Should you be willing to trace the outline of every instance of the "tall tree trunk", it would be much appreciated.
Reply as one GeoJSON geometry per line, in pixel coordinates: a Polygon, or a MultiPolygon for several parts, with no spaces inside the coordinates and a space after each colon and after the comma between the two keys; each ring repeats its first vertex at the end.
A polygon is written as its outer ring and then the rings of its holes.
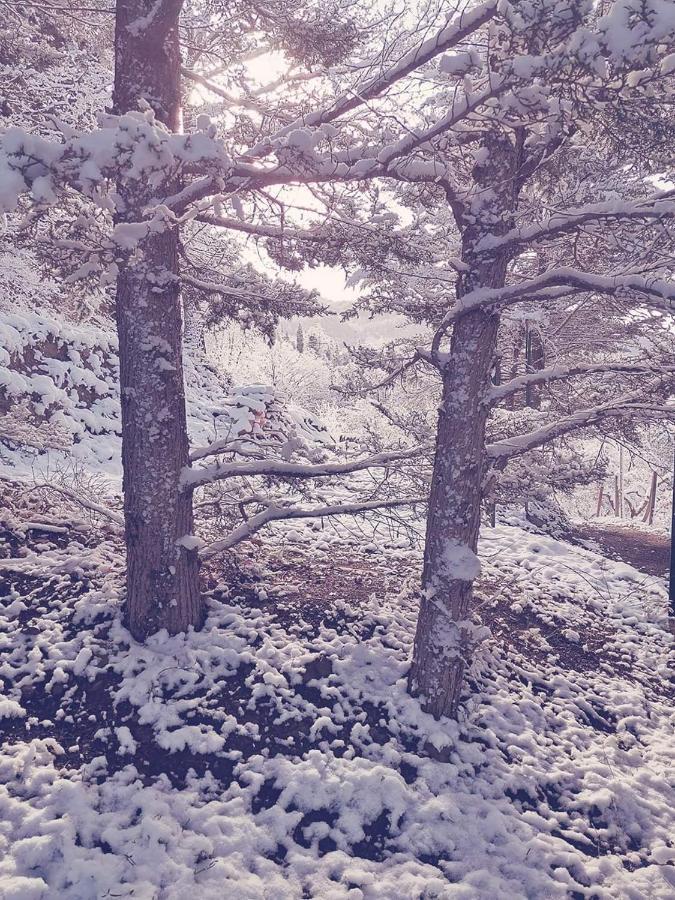
{"type": "Polygon", "coordinates": [[[488,410],[483,401],[492,363],[499,323],[498,317],[475,312],[461,318],[455,325],[449,363],[443,379],[443,392],[438,421],[436,451],[427,525],[420,611],[417,625],[409,686],[412,695],[421,695],[423,708],[437,717],[456,714],[470,642],[470,630],[466,625],[472,594],[473,576],[470,553],[475,553],[478,539],[485,460],[485,428],[488,410]],[[459,566],[452,562],[458,556],[459,566]]]}
{"type": "MultiPolygon", "coordinates": [[[[437,717],[457,714],[464,674],[472,649],[472,627],[469,621],[473,584],[478,565],[476,554],[486,465],[485,434],[489,406],[484,402],[496,358],[499,315],[477,309],[460,317],[454,325],[448,359],[443,368],[443,391],[439,414],[435,456],[427,525],[420,608],[408,685],[410,693],[420,698],[423,709],[437,717]]],[[[495,136],[487,141],[487,162],[475,171],[476,190],[471,205],[472,220],[463,230],[462,260],[468,267],[458,283],[458,298],[479,287],[503,287],[508,261],[507,256],[486,257],[476,253],[474,247],[486,233],[502,233],[510,227],[515,200],[514,173],[517,153],[507,138],[495,136]]]]}
{"type": "MultiPolygon", "coordinates": [[[[122,449],[125,528],[127,555],[127,619],[132,634],[140,641],[163,627],[173,634],[202,623],[197,553],[179,543],[181,537],[193,531],[191,494],[180,490],[180,473],[188,463],[188,444],[182,359],[182,318],[176,230],[168,230],[143,240],[134,254],[121,266],[117,282],[116,312],[119,341],[122,420],[122,449]]],[[[140,99],[150,104],[159,120],[172,130],[180,130],[180,57],[178,22],[181,2],[170,0],[117,0],[116,15],[114,105],[116,114],[138,109],[140,99]]],[[[121,179],[117,190],[121,201],[117,222],[139,222],[153,191],[141,180],[121,179]]]]}
{"type": "Polygon", "coordinates": [[[671,520],[670,543],[669,591],[669,616],[675,620],[675,458],[674,458],[672,491],[671,500],[671,520]]]}

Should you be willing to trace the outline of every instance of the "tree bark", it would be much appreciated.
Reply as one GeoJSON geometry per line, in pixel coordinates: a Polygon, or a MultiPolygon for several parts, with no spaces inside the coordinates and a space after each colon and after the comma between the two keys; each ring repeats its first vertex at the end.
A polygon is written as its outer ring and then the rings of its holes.
{"type": "MultiPolygon", "coordinates": [[[[462,315],[454,324],[449,355],[443,369],[443,391],[439,414],[435,457],[427,524],[420,608],[408,685],[410,693],[420,697],[422,708],[436,717],[457,714],[465,670],[470,660],[472,645],[472,627],[469,621],[478,536],[486,464],[485,433],[489,407],[485,402],[497,351],[499,315],[478,310],[462,315]],[[466,564],[457,564],[458,555],[466,564]]],[[[486,257],[476,253],[474,247],[486,233],[501,233],[509,229],[516,198],[514,175],[517,151],[506,137],[493,136],[486,144],[488,162],[475,171],[476,192],[471,205],[471,218],[463,229],[462,259],[468,268],[458,283],[458,298],[479,287],[502,287],[505,282],[508,259],[506,255],[486,257]]]]}
{"type": "Polygon", "coordinates": [[[464,673],[470,652],[470,641],[467,629],[460,624],[466,622],[472,596],[472,580],[452,578],[452,566],[448,566],[448,549],[454,550],[452,542],[475,553],[478,539],[485,459],[485,429],[488,407],[482,403],[489,380],[498,329],[498,317],[480,311],[463,317],[455,324],[448,368],[443,380],[443,391],[438,423],[435,459],[427,524],[421,602],[409,681],[409,692],[421,698],[422,708],[436,716],[456,715],[464,673]]]}
{"type": "Polygon", "coordinates": [[[675,458],[674,456],[672,493],[671,498],[671,521],[670,544],[669,590],[669,616],[675,620],[675,458]]]}
{"type": "MultiPolygon", "coordinates": [[[[178,260],[178,235],[173,229],[147,237],[120,268],[117,281],[116,314],[119,339],[124,507],[127,560],[127,620],[131,633],[140,640],[165,627],[171,635],[202,624],[197,552],[179,543],[180,538],[193,532],[191,492],[181,491],[180,476],[189,456],[182,360],[182,315],[178,260]]],[[[154,0],[117,0],[116,13],[114,109],[119,114],[138,109],[140,99],[148,103],[158,119],[173,131],[180,130],[180,52],[178,30],[180,3],[166,0],[158,5],[154,0]]],[[[143,181],[120,178],[117,222],[140,221],[153,192],[143,181]]]]}

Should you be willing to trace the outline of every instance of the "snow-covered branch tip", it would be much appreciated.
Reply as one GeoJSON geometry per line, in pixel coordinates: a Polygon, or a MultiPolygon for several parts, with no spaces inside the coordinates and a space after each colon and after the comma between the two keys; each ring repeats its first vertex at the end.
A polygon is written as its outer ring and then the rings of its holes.
{"type": "Polygon", "coordinates": [[[492,252],[522,245],[531,245],[578,229],[586,225],[601,223],[614,220],[638,219],[658,222],[665,219],[675,218],[675,191],[670,190],[635,202],[606,201],[581,207],[553,213],[546,221],[519,228],[515,228],[503,235],[488,235],[476,244],[476,252],[492,252]]]}
{"type": "Polygon", "coordinates": [[[478,309],[497,310],[526,300],[531,302],[553,300],[581,292],[593,292],[611,295],[634,293],[642,294],[646,305],[667,312],[675,312],[675,283],[660,279],[635,275],[616,275],[604,276],[568,267],[557,267],[534,278],[511,285],[495,288],[486,287],[473,290],[461,297],[442,319],[434,335],[431,354],[438,356],[441,341],[451,326],[459,317],[478,309]]]}

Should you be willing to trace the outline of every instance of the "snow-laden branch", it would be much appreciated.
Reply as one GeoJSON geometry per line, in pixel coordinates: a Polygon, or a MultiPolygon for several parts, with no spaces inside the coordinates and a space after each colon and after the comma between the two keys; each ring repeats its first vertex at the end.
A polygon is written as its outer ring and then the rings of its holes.
{"type": "MultiPolygon", "coordinates": [[[[391,163],[427,143],[436,137],[450,130],[462,121],[475,112],[489,100],[497,97],[508,88],[508,79],[493,77],[488,87],[472,95],[464,94],[453,102],[448,113],[427,129],[413,130],[402,139],[385,147],[378,153],[377,160],[384,168],[386,172],[391,163]]],[[[415,164],[407,163],[405,169],[412,174],[415,170],[415,164]]]]}
{"type": "Polygon", "coordinates": [[[270,433],[271,440],[257,440],[247,436],[222,438],[205,447],[198,448],[190,453],[189,460],[193,462],[209,457],[232,452],[238,456],[249,457],[259,460],[263,458],[266,451],[278,451],[281,443],[284,441],[285,437],[280,431],[270,433]]]}
{"type": "MultiPolygon", "coordinates": [[[[197,469],[185,469],[181,478],[184,489],[191,490],[213,482],[236,477],[273,476],[291,478],[313,478],[347,474],[371,468],[386,468],[392,464],[410,459],[423,453],[426,448],[417,446],[406,450],[385,452],[342,463],[294,463],[278,459],[226,462],[218,462],[209,467],[197,469]]],[[[208,448],[196,451],[201,458],[207,455],[208,448]]],[[[214,449],[214,453],[223,451],[214,449]]]]}
{"type": "Polygon", "coordinates": [[[247,155],[254,157],[269,152],[275,142],[300,128],[315,127],[330,123],[381,95],[397,82],[432,59],[462,42],[496,15],[499,4],[498,0],[489,0],[463,12],[436,33],[411,49],[397,62],[361,85],[357,85],[339,96],[327,107],[304,116],[277,132],[273,139],[265,139],[250,150],[247,155]]]}
{"type": "Polygon", "coordinates": [[[588,205],[584,207],[555,212],[546,221],[514,229],[501,236],[488,235],[475,245],[478,252],[491,251],[524,244],[530,245],[542,240],[550,239],[588,224],[612,220],[628,219],[661,220],[667,218],[675,218],[675,191],[670,191],[634,202],[611,201],[588,205]]]}
{"type": "Polygon", "coordinates": [[[566,366],[560,365],[519,376],[493,388],[487,393],[486,403],[494,404],[528,387],[592,374],[612,374],[655,375],[659,373],[675,373],[675,367],[656,368],[637,363],[618,363],[609,362],[601,363],[582,364],[566,366]]]}
{"type": "Polygon", "coordinates": [[[327,237],[325,230],[321,227],[302,229],[298,229],[291,227],[282,227],[264,224],[253,224],[240,219],[222,216],[201,214],[194,217],[200,223],[216,227],[243,232],[253,236],[278,240],[290,240],[316,243],[325,241],[327,237]]]}
{"type": "Polygon", "coordinates": [[[364,501],[360,503],[338,504],[307,508],[295,506],[283,506],[271,504],[262,511],[243,522],[226,537],[209,545],[200,551],[200,559],[209,558],[231,548],[253,536],[259,530],[271,522],[279,520],[332,517],[342,515],[356,515],[372,511],[391,509],[403,506],[412,506],[426,502],[426,498],[411,498],[409,499],[364,501]]]}
{"type": "Polygon", "coordinates": [[[551,300],[582,291],[588,291],[612,295],[627,293],[638,293],[644,295],[646,305],[668,312],[675,312],[675,284],[666,280],[636,275],[621,275],[603,276],[567,267],[558,267],[532,279],[499,288],[478,288],[462,296],[442,319],[433,338],[432,352],[437,355],[441,340],[453,322],[461,316],[474,310],[502,308],[524,300],[533,301],[551,300]]]}
{"type": "Polygon", "coordinates": [[[640,391],[635,391],[601,405],[576,411],[569,416],[527,433],[498,441],[486,446],[486,452],[489,459],[494,462],[506,462],[510,459],[520,456],[549,442],[579,429],[597,424],[608,418],[627,417],[642,417],[675,420],[675,403],[666,403],[661,401],[649,402],[645,397],[673,379],[672,375],[654,379],[640,391]]]}

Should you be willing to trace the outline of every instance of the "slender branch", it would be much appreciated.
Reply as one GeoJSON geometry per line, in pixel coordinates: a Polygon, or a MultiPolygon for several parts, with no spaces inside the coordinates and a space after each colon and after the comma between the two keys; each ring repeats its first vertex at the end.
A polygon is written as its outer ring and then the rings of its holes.
{"type": "Polygon", "coordinates": [[[248,539],[270,522],[279,520],[328,517],[342,515],[355,515],[376,510],[388,509],[425,503],[425,497],[384,501],[366,501],[361,503],[328,505],[311,508],[271,505],[261,512],[243,522],[225,538],[214,542],[199,552],[202,559],[209,558],[233,547],[237,544],[248,539]]]}
{"type": "Polygon", "coordinates": [[[321,242],[326,240],[326,233],[318,229],[310,229],[304,230],[280,227],[262,224],[253,224],[229,217],[210,215],[196,215],[195,220],[201,223],[216,227],[239,231],[255,236],[280,240],[292,240],[310,242],[321,242]]]}
{"type": "Polygon", "coordinates": [[[457,20],[446,25],[435,34],[410,50],[395,64],[385,71],[380,73],[361,86],[357,85],[340,96],[331,104],[323,109],[302,117],[279,131],[272,140],[266,139],[248,151],[248,156],[258,156],[269,152],[273,146],[273,141],[277,141],[298,128],[319,126],[333,121],[379,96],[398,81],[442,53],[463,41],[495,16],[499,4],[497,0],[488,0],[471,10],[462,12],[457,20]]]}
{"type": "Polygon", "coordinates": [[[245,97],[236,97],[218,85],[196,72],[185,67],[181,67],[181,74],[189,80],[200,85],[212,93],[220,97],[231,105],[252,110],[261,114],[265,113],[263,106],[245,97]]]}
{"type": "Polygon", "coordinates": [[[432,352],[437,353],[442,338],[452,323],[461,316],[473,310],[509,306],[524,300],[534,301],[555,299],[582,291],[589,291],[611,295],[627,292],[636,292],[644,295],[649,306],[669,312],[675,311],[675,284],[661,279],[630,275],[603,276],[567,267],[558,267],[539,276],[519,283],[498,288],[481,288],[471,291],[460,298],[442,319],[433,339],[432,352]]]}
{"type": "Polygon", "coordinates": [[[54,491],[70,499],[89,511],[94,512],[105,517],[118,526],[124,527],[124,519],[122,515],[99,504],[82,497],[69,489],[45,482],[35,484],[29,490],[46,489],[54,491]]]}
{"type": "Polygon", "coordinates": [[[669,404],[658,402],[651,403],[645,400],[645,395],[672,380],[672,376],[655,379],[641,390],[630,393],[607,403],[595,407],[579,410],[567,417],[525,434],[495,442],[486,447],[487,456],[494,462],[505,462],[543,445],[554,439],[584,427],[597,424],[606,418],[641,415],[675,420],[675,403],[669,404]]]}

